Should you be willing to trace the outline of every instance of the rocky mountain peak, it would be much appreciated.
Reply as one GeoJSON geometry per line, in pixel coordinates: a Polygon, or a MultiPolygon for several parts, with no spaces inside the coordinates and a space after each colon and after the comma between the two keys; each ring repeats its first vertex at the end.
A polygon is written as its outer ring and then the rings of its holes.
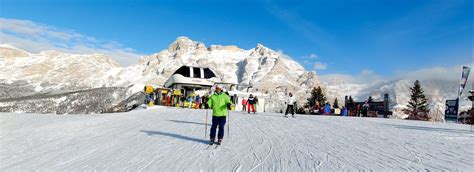
{"type": "Polygon", "coordinates": [[[10,45],[6,44],[0,44],[0,57],[10,58],[21,57],[25,57],[29,56],[29,53],[23,50],[18,49],[10,45]]]}
{"type": "Polygon", "coordinates": [[[204,44],[203,43],[194,41],[184,36],[180,36],[171,44],[169,45],[168,50],[170,52],[184,51],[188,51],[196,49],[206,49],[204,44]]]}
{"type": "Polygon", "coordinates": [[[259,43],[258,43],[256,47],[253,50],[253,51],[252,55],[258,55],[264,57],[274,57],[278,58],[279,57],[278,53],[271,49],[266,47],[263,45],[259,43]]]}

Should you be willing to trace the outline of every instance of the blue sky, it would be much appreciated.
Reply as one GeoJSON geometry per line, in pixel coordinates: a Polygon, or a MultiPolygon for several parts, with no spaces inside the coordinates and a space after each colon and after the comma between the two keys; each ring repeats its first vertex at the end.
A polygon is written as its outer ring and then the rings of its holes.
{"type": "MultiPolygon", "coordinates": [[[[101,44],[99,48],[125,49],[119,51],[132,59],[132,54],[151,54],[164,49],[179,36],[187,36],[194,40],[203,42],[207,45],[216,44],[226,45],[233,44],[245,49],[254,48],[258,42],[275,50],[280,50],[302,64],[308,70],[315,70],[320,74],[358,74],[368,70],[382,76],[390,76],[404,71],[435,67],[446,67],[463,64],[473,64],[473,1],[451,0],[411,0],[369,1],[360,0],[330,1],[158,1],[136,1],[104,0],[100,1],[52,0],[33,1],[17,0],[0,0],[0,18],[30,21],[47,29],[81,35],[76,41],[87,44],[101,44]]],[[[11,40],[3,37],[2,43],[11,40]]]]}

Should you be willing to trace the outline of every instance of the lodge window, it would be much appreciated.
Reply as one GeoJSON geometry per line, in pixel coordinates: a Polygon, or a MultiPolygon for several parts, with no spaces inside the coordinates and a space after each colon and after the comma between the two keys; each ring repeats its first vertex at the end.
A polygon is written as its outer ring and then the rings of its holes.
{"type": "Polygon", "coordinates": [[[194,67],[193,70],[193,77],[196,78],[201,78],[201,72],[200,68],[198,68],[194,67]]]}
{"type": "Polygon", "coordinates": [[[180,74],[184,76],[185,77],[190,77],[190,71],[189,67],[185,66],[180,67],[173,75],[176,74],[180,74]]]}
{"type": "Polygon", "coordinates": [[[204,68],[204,78],[208,79],[214,77],[216,77],[216,75],[208,68],[204,68]]]}

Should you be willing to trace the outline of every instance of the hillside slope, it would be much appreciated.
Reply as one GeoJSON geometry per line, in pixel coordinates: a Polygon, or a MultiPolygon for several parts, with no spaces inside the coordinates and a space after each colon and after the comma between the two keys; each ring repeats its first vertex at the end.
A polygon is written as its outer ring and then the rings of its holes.
{"type": "Polygon", "coordinates": [[[0,171],[24,171],[33,170],[48,171],[55,170],[60,171],[77,170],[122,171],[126,170],[135,171],[200,171],[339,171],[343,170],[358,171],[363,170],[386,171],[458,171],[468,171],[474,168],[472,161],[474,157],[474,132],[469,132],[469,126],[464,125],[387,119],[322,116],[299,116],[288,119],[274,113],[260,113],[256,115],[243,114],[239,112],[231,112],[229,121],[230,127],[222,147],[208,149],[205,128],[205,111],[159,107],[151,110],[139,110],[125,113],[101,115],[53,115],[0,113],[0,162],[0,171]]]}

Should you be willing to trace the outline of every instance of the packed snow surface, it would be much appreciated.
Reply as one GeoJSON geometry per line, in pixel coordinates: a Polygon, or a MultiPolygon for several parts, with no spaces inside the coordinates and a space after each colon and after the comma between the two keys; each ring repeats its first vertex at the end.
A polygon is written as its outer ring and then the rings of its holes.
{"type": "Polygon", "coordinates": [[[53,170],[62,171],[66,170],[149,171],[298,171],[384,170],[402,170],[469,171],[474,169],[474,132],[469,131],[469,126],[464,125],[388,119],[323,116],[303,116],[299,115],[295,118],[284,118],[282,114],[270,113],[247,114],[240,112],[230,112],[230,135],[226,128],[226,135],[221,147],[208,149],[208,135],[205,129],[206,110],[195,110],[158,107],[146,110],[138,110],[126,113],[94,115],[61,115],[0,113],[0,171],[16,171],[33,170],[48,171],[53,170]]]}

